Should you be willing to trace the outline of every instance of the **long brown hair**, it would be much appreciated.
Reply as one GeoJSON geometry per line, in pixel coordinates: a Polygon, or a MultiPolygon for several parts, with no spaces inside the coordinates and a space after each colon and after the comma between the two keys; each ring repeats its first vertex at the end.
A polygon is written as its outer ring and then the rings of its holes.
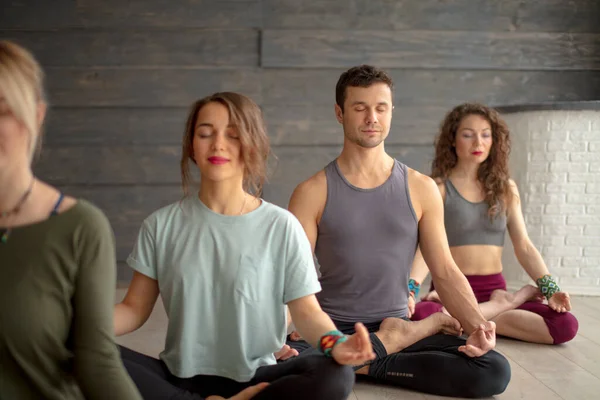
{"type": "Polygon", "coordinates": [[[195,102],[191,107],[187,120],[182,146],[181,169],[182,183],[184,194],[188,196],[191,179],[190,161],[195,164],[193,156],[193,141],[197,119],[200,110],[208,103],[214,102],[224,105],[228,110],[231,124],[237,129],[241,144],[241,153],[245,167],[243,184],[245,190],[259,197],[262,193],[263,187],[267,179],[267,159],[271,153],[269,140],[261,110],[257,104],[246,96],[232,92],[219,92],[203,98],[195,102]]]}
{"type": "Polygon", "coordinates": [[[456,165],[458,160],[456,150],[454,146],[457,130],[462,119],[470,115],[479,115],[483,117],[490,123],[492,131],[492,144],[489,155],[485,161],[480,165],[478,172],[478,179],[484,188],[485,200],[489,208],[488,215],[492,218],[506,210],[507,204],[511,197],[510,178],[508,164],[511,145],[508,127],[496,110],[478,103],[465,103],[456,107],[447,114],[441,125],[439,134],[435,141],[435,155],[432,165],[432,179],[447,180],[452,170],[456,165]]]}

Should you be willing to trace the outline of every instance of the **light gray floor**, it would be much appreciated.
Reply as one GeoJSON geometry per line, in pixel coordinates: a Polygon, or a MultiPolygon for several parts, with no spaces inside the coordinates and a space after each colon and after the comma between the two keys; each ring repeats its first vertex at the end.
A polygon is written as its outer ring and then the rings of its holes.
{"type": "MultiPolygon", "coordinates": [[[[600,297],[573,297],[573,312],[578,318],[580,325],[579,334],[574,340],[566,344],[558,346],[535,345],[506,339],[498,339],[497,350],[507,357],[512,367],[512,380],[505,393],[494,398],[504,400],[526,399],[531,400],[600,400],[600,297]]],[[[162,349],[166,331],[166,316],[160,300],[149,320],[139,331],[118,338],[118,342],[135,350],[156,357],[162,349]]],[[[349,400],[373,400],[377,399],[394,400],[414,400],[451,399],[447,397],[431,396],[386,386],[358,383],[349,400]]],[[[126,289],[117,289],[117,300],[121,300],[126,289]]]]}

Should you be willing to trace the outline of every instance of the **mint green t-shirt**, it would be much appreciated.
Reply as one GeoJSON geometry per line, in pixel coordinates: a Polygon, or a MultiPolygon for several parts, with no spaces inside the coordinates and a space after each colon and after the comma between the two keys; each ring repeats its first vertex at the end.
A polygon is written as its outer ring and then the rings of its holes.
{"type": "Polygon", "coordinates": [[[321,291],[317,276],[310,244],[300,223],[290,212],[263,200],[256,210],[240,216],[226,216],[211,211],[194,195],[155,211],[144,221],[127,264],[137,271],[157,281],[169,321],[164,351],[160,355],[172,374],[184,379],[197,375],[216,375],[244,382],[252,379],[258,367],[277,363],[272,353],[284,346],[286,334],[286,302],[321,291]]]}

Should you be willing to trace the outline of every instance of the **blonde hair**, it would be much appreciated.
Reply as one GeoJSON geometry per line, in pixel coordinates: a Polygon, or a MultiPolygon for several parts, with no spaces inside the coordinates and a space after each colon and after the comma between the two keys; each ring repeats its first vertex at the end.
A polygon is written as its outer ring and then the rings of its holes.
{"type": "Polygon", "coordinates": [[[13,116],[26,127],[30,135],[30,144],[29,153],[30,159],[39,152],[41,145],[41,131],[38,126],[37,115],[39,102],[44,102],[43,83],[44,75],[39,63],[29,51],[13,42],[5,40],[0,40],[0,91],[13,116]]]}
{"type": "Polygon", "coordinates": [[[231,124],[237,128],[241,144],[241,153],[244,164],[244,190],[257,196],[261,196],[263,188],[267,178],[267,160],[271,153],[269,140],[261,109],[256,103],[246,96],[232,92],[219,92],[203,98],[195,102],[191,108],[187,120],[182,147],[181,169],[182,183],[184,194],[188,196],[191,180],[190,161],[195,164],[193,156],[193,141],[198,114],[205,105],[212,102],[221,104],[228,109],[231,124]]]}

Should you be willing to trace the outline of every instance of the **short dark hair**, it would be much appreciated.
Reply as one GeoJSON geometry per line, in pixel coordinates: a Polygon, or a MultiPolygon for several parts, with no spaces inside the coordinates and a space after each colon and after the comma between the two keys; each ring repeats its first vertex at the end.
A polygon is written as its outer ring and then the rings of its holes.
{"type": "Polygon", "coordinates": [[[346,90],[348,86],[365,88],[377,83],[386,83],[393,91],[393,79],[384,71],[376,67],[369,65],[362,65],[353,67],[341,74],[341,75],[336,85],[336,102],[343,112],[343,107],[346,96],[346,90]]]}

